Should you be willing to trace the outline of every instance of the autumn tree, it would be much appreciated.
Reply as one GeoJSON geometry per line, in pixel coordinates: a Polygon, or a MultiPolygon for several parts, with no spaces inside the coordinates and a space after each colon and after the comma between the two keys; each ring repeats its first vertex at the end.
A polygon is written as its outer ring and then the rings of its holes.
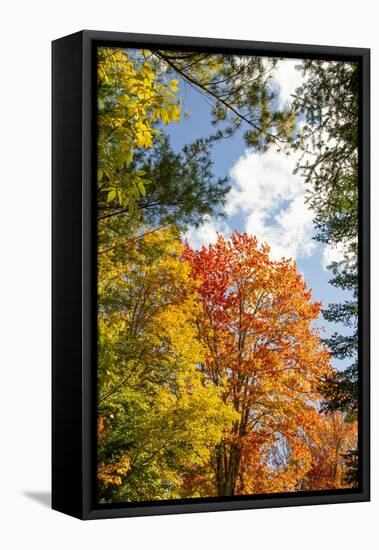
{"type": "Polygon", "coordinates": [[[318,388],[321,377],[332,373],[329,363],[329,354],[321,343],[318,331],[312,328],[312,322],[319,316],[321,303],[311,301],[311,294],[292,261],[284,259],[277,261],[270,260],[268,245],[259,245],[255,237],[235,232],[228,241],[219,234],[216,244],[194,251],[187,245],[183,257],[191,264],[193,277],[198,280],[197,293],[202,307],[197,311],[196,324],[199,339],[205,349],[205,355],[201,363],[201,371],[221,391],[224,402],[231,405],[239,415],[218,446],[213,458],[218,495],[295,490],[311,466],[311,456],[306,439],[311,436],[319,414],[315,405],[320,399],[318,388]]]}
{"type": "Polygon", "coordinates": [[[220,441],[224,431],[236,416],[231,406],[221,400],[219,388],[210,383],[197,368],[197,364],[202,362],[204,351],[201,343],[197,340],[193,320],[199,305],[195,299],[194,286],[189,266],[180,259],[182,249],[176,229],[169,228],[151,233],[123,248],[113,250],[101,256],[99,264],[99,301],[98,320],[99,324],[98,389],[98,477],[101,502],[179,498],[185,473],[190,466],[200,466],[209,461],[211,451],[220,441]]]}
{"type": "Polygon", "coordinates": [[[346,422],[345,416],[339,412],[331,412],[333,413],[320,415],[313,432],[313,436],[309,443],[309,447],[312,459],[310,468],[301,484],[301,490],[323,490],[355,487],[356,483],[349,473],[351,468],[346,459],[346,455],[352,447],[356,446],[357,434],[357,421],[351,422],[346,422]]]}

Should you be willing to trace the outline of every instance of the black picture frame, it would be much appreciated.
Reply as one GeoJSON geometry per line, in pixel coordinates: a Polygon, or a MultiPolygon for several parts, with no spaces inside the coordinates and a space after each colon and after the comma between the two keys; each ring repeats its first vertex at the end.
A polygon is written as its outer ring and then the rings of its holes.
{"type": "Polygon", "coordinates": [[[370,499],[370,49],[307,45],[107,32],[86,30],[52,42],[52,79],[53,113],[52,134],[53,225],[52,358],[52,508],[81,519],[89,519],[276,507],[366,501],[370,499]],[[97,505],[95,495],[96,415],[96,229],[96,198],[94,179],[96,164],[96,65],[94,52],[98,45],[137,47],[183,48],[202,51],[275,56],[293,58],[315,58],[358,61],[361,71],[359,169],[359,369],[359,446],[360,488],[298,493],[135,503],[124,505],[97,505]]]}

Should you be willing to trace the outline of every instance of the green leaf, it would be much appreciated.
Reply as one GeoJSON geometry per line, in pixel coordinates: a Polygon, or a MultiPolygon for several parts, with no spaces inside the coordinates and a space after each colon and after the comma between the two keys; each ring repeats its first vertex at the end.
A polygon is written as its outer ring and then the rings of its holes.
{"type": "Polygon", "coordinates": [[[140,198],[140,194],[139,191],[136,186],[133,185],[133,186],[129,188],[128,192],[131,199],[133,198],[136,200],[138,200],[140,198]]]}
{"type": "Polygon", "coordinates": [[[146,195],[146,191],[143,183],[142,180],[139,180],[137,183],[138,188],[140,192],[141,196],[145,197],[146,195]]]}
{"type": "Polygon", "coordinates": [[[107,199],[107,203],[108,203],[114,200],[116,196],[116,189],[111,190],[108,194],[107,199]]]}

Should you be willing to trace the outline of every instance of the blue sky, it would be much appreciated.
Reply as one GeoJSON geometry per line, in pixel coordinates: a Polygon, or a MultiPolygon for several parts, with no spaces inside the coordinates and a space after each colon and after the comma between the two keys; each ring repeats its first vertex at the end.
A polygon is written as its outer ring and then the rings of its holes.
{"type": "MultiPolygon", "coordinates": [[[[331,274],[325,267],[331,261],[339,258],[340,252],[326,247],[313,239],[314,231],[311,212],[307,207],[304,200],[306,189],[305,184],[301,177],[293,174],[296,159],[293,154],[289,157],[282,153],[271,152],[259,154],[247,149],[243,141],[243,130],[232,138],[222,140],[215,145],[212,152],[214,175],[218,177],[228,176],[232,188],[227,198],[226,210],[227,216],[225,221],[210,220],[198,229],[190,228],[187,236],[191,245],[196,248],[214,241],[216,237],[217,231],[227,235],[233,230],[246,231],[257,236],[259,240],[265,241],[272,247],[272,257],[286,256],[295,259],[299,270],[303,275],[307,284],[313,291],[313,299],[320,300],[325,308],[328,303],[349,300],[349,293],[333,287],[329,282],[331,274]]],[[[180,151],[184,145],[190,143],[200,137],[206,137],[215,130],[210,122],[211,101],[180,78],[180,95],[183,101],[182,110],[190,112],[190,117],[181,119],[178,124],[169,124],[164,130],[170,137],[172,146],[175,151],[180,151]]],[[[291,99],[291,94],[301,82],[302,77],[295,67],[299,60],[283,60],[279,65],[273,84],[278,92],[278,105],[283,108],[291,99]]],[[[345,329],[340,325],[331,324],[320,318],[316,324],[324,329],[324,335],[327,336],[336,331],[341,332],[345,329]]],[[[343,368],[350,363],[333,359],[333,364],[338,368],[343,368]]]]}

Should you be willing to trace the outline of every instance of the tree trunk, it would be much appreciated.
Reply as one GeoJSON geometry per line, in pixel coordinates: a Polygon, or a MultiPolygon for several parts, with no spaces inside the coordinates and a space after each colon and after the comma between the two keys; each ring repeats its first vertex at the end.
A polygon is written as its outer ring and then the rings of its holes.
{"type": "Polygon", "coordinates": [[[217,470],[216,474],[217,480],[217,490],[219,496],[234,496],[236,493],[240,464],[241,455],[239,447],[235,442],[227,449],[224,444],[221,444],[217,452],[217,470]]]}

